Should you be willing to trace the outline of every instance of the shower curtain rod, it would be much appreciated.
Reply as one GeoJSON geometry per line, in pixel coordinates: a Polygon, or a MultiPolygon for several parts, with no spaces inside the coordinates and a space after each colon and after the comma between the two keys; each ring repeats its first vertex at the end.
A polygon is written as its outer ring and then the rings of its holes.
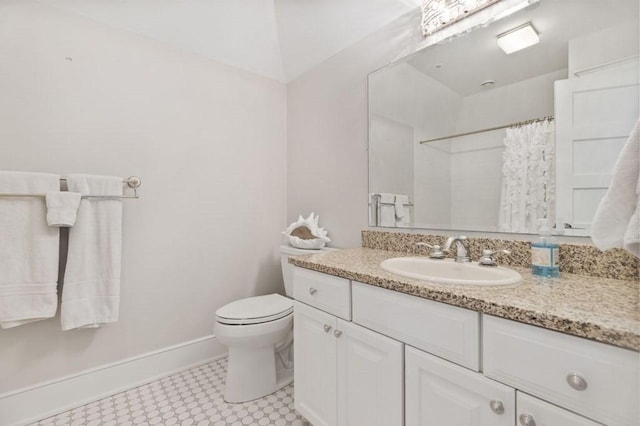
{"type": "MultiPolygon", "coordinates": [[[[130,176],[130,177],[122,179],[123,183],[126,183],[129,187],[134,189],[134,195],[123,195],[119,196],[115,195],[83,195],[80,197],[84,199],[89,198],[120,199],[138,199],[139,197],[137,194],[136,190],[141,184],[141,179],[137,176],[130,176]]],[[[46,194],[35,194],[13,193],[0,193],[0,197],[21,197],[38,198],[42,198],[46,197],[46,194]]],[[[67,181],[67,177],[61,177],[60,180],[63,181],[67,181]]]]}
{"type": "Polygon", "coordinates": [[[511,123],[506,125],[482,129],[464,133],[457,134],[431,139],[420,141],[420,145],[421,144],[459,137],[480,133],[514,127],[520,127],[529,124],[546,121],[553,121],[555,116],[549,116],[545,117],[537,118],[524,121],[511,123]]]}

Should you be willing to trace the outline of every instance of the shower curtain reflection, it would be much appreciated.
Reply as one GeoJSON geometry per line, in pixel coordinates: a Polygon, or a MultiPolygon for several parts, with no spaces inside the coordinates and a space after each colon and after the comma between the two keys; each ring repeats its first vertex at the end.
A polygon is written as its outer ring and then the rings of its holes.
{"type": "Polygon", "coordinates": [[[537,220],[541,218],[548,218],[551,224],[555,224],[555,169],[554,165],[555,127],[551,120],[543,120],[507,129],[504,144],[502,175],[503,174],[498,228],[500,232],[534,233],[538,231],[537,226],[537,220]]]}

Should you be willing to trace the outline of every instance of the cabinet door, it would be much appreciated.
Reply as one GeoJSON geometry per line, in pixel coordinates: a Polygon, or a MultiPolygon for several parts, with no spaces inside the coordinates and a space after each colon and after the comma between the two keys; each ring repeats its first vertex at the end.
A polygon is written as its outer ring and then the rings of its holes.
{"type": "Polygon", "coordinates": [[[337,413],[336,376],[337,361],[336,354],[336,340],[334,333],[336,322],[336,317],[298,302],[294,302],[294,393],[296,410],[315,426],[336,426],[337,413]]]}
{"type": "Polygon", "coordinates": [[[406,426],[513,426],[515,415],[515,390],[485,377],[479,374],[408,346],[405,350],[405,402],[406,426]]]}
{"type": "Polygon", "coordinates": [[[399,342],[349,322],[338,320],[336,335],[338,355],[338,426],[403,426],[403,344],[399,342]]]}
{"type": "Polygon", "coordinates": [[[600,424],[568,411],[523,393],[518,391],[517,394],[517,413],[518,425],[525,426],[599,426],[600,424]]]}

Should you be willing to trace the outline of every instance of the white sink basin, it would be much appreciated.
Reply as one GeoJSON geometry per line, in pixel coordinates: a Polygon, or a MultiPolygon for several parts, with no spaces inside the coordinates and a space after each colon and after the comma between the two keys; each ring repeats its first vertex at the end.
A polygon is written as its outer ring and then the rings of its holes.
{"type": "Polygon", "coordinates": [[[503,267],[491,267],[479,266],[478,262],[468,263],[456,263],[453,259],[437,260],[424,257],[399,257],[385,260],[381,263],[381,267],[386,271],[406,277],[429,281],[442,284],[481,286],[512,285],[520,283],[523,277],[516,271],[503,267]]]}

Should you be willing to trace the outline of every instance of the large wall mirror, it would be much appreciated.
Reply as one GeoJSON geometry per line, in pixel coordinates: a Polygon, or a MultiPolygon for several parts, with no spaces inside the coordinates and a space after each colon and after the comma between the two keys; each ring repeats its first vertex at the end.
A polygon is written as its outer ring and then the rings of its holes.
{"type": "Polygon", "coordinates": [[[370,226],[466,230],[490,232],[536,233],[539,219],[547,219],[558,234],[588,236],[595,211],[610,182],[613,167],[622,147],[639,116],[638,0],[541,0],[511,15],[468,33],[426,48],[369,75],[369,195],[370,226]],[[538,43],[508,55],[498,46],[498,38],[528,24],[538,37],[538,43]]]}

